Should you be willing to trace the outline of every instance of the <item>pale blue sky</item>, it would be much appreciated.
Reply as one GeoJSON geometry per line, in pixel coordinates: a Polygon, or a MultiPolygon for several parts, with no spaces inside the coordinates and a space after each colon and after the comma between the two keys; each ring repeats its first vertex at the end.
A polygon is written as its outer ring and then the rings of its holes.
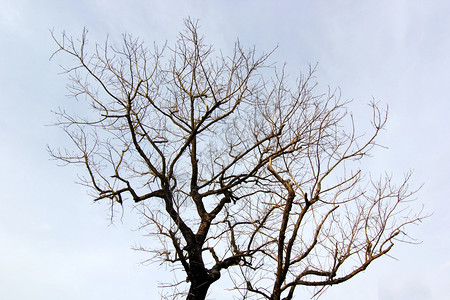
{"type": "MultiPolygon", "coordinates": [[[[146,256],[129,248],[146,239],[133,229],[137,227],[133,215],[125,214],[123,221],[110,226],[107,205],[93,205],[84,188],[74,184],[79,168],[58,168],[46,153],[46,144],[58,145],[66,141],[63,133],[56,128],[44,126],[54,120],[51,110],[66,102],[65,77],[57,74],[64,57],[48,61],[55,48],[48,29],[76,36],[80,34],[84,26],[88,27],[90,41],[102,42],[108,33],[113,40],[128,32],[140,37],[149,43],[172,41],[183,27],[183,17],[200,18],[201,31],[216,49],[230,50],[237,37],[245,44],[266,52],[279,45],[272,59],[280,63],[287,62],[287,69],[293,77],[306,70],[308,63],[319,63],[317,78],[323,88],[340,86],[344,98],[354,99],[352,106],[357,115],[368,113],[366,105],[372,97],[390,106],[390,119],[381,141],[390,149],[377,152],[368,164],[375,172],[387,170],[400,178],[405,170],[415,169],[414,184],[426,183],[417,196],[417,206],[424,202],[427,211],[435,213],[420,226],[411,228],[411,234],[424,242],[420,246],[399,245],[390,253],[399,260],[386,257],[376,262],[363,274],[345,284],[332,287],[321,299],[364,299],[368,300],[421,299],[446,299],[450,283],[450,204],[447,192],[450,146],[450,97],[448,91],[450,84],[450,2],[409,0],[397,1],[161,1],[100,1],[0,0],[0,158],[0,299],[158,299],[157,281],[168,273],[163,267],[138,265],[146,256]]],[[[217,283],[209,299],[228,299],[221,290],[228,286],[217,283]]]]}

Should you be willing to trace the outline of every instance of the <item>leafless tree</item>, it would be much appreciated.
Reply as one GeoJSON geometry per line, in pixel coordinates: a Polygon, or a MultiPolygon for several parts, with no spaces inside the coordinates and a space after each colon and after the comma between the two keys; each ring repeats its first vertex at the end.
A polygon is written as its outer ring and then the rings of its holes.
{"type": "Polygon", "coordinates": [[[210,286],[219,279],[226,268],[242,298],[293,299],[297,286],[314,286],[318,295],[326,287],[346,281],[367,268],[371,262],[389,252],[396,241],[409,241],[404,227],[422,220],[422,215],[411,210],[409,202],[414,192],[408,186],[409,174],[397,186],[389,175],[375,179],[362,169],[361,161],[377,146],[376,139],[386,122],[387,112],[373,102],[372,134],[358,135],[346,101],[341,100],[338,91],[315,95],[314,66],[294,84],[290,84],[283,68],[278,69],[267,61],[271,53],[258,55],[254,49],[245,50],[237,41],[231,55],[217,55],[199,34],[197,22],[188,19],[174,47],[148,49],[141,41],[124,34],[122,46],[98,45],[88,48],[86,29],[78,41],[63,33],[61,38],[54,37],[60,51],[74,58],[75,64],[65,69],[70,79],[69,89],[72,95],[88,104],[89,109],[81,113],[58,111],[58,123],[66,132],[75,146],[73,150],[49,150],[54,157],[66,163],[84,165],[83,183],[93,191],[95,201],[110,201],[111,209],[129,199],[133,201],[142,218],[142,228],[161,241],[157,247],[145,250],[154,254],[154,258],[181,267],[187,276],[185,280],[174,284],[175,294],[180,284],[189,288],[180,292],[187,299],[205,299],[210,286]]]}

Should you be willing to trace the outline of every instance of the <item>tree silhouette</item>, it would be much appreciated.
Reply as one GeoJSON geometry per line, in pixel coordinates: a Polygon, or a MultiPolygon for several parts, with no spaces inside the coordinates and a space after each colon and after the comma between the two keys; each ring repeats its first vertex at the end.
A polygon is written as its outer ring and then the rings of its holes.
{"type": "Polygon", "coordinates": [[[138,39],[124,34],[122,46],[98,45],[89,51],[85,29],[80,40],[75,40],[63,33],[61,38],[54,38],[59,47],[58,51],[75,58],[75,64],[65,69],[71,82],[69,89],[72,95],[88,104],[89,108],[81,116],[75,112],[57,111],[58,122],[76,146],[70,150],[50,150],[52,156],[66,163],[83,165],[86,173],[81,182],[91,189],[95,201],[110,201],[112,213],[115,205],[131,199],[142,217],[142,228],[158,239],[159,244],[147,251],[154,254],[153,258],[183,268],[187,279],[173,284],[173,297],[182,296],[188,299],[205,299],[210,286],[228,269],[231,279],[243,298],[292,299],[297,286],[315,286],[318,294],[328,286],[346,281],[367,268],[370,263],[389,252],[396,241],[408,241],[405,227],[422,219],[421,213],[413,213],[408,202],[414,193],[408,186],[409,174],[396,186],[389,175],[376,180],[361,169],[360,161],[368,156],[376,145],[376,138],[386,122],[387,113],[373,102],[372,132],[369,136],[357,134],[347,102],[340,99],[339,93],[314,94],[314,66],[294,84],[290,85],[283,68],[279,69],[268,63],[269,53],[258,56],[254,48],[247,50],[237,41],[230,56],[217,55],[199,34],[197,22],[188,18],[175,46],[149,49],[138,39]]]}

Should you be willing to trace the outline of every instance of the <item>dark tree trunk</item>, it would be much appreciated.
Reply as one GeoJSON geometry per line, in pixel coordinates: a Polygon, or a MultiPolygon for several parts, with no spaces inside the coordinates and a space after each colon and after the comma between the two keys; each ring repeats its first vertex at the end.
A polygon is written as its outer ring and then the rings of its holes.
{"type": "Polygon", "coordinates": [[[209,270],[205,267],[201,253],[201,249],[197,249],[200,247],[192,247],[196,250],[190,251],[189,267],[188,277],[190,281],[191,285],[186,300],[204,300],[211,285],[220,278],[220,272],[217,266],[216,266],[209,270]]]}
{"type": "Polygon", "coordinates": [[[211,285],[220,278],[220,271],[215,268],[213,268],[210,270],[203,268],[203,270],[199,270],[199,272],[195,272],[195,271],[191,273],[191,284],[188,295],[186,299],[189,300],[204,300],[211,285]]]}
{"type": "Polygon", "coordinates": [[[197,283],[191,283],[191,286],[189,290],[189,293],[186,299],[189,300],[204,300],[206,297],[209,288],[212,282],[206,281],[202,283],[201,282],[197,283]]]}

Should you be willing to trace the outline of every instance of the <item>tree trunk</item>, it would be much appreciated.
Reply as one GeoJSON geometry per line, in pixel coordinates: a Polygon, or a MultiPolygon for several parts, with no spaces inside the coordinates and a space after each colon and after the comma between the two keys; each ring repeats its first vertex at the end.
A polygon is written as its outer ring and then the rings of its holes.
{"type": "Polygon", "coordinates": [[[202,271],[192,274],[193,279],[190,286],[189,293],[186,299],[189,300],[204,300],[211,285],[220,278],[220,271],[213,268],[210,270],[203,269],[202,271]]]}
{"type": "Polygon", "coordinates": [[[190,252],[190,256],[189,263],[190,267],[189,270],[188,275],[191,285],[186,300],[204,300],[211,285],[220,278],[220,270],[216,266],[209,270],[205,267],[201,253],[201,248],[194,246],[190,252]]]}
{"type": "Polygon", "coordinates": [[[189,290],[189,293],[186,299],[189,300],[204,300],[206,297],[209,288],[211,284],[208,280],[202,283],[191,283],[191,286],[189,290]]]}

